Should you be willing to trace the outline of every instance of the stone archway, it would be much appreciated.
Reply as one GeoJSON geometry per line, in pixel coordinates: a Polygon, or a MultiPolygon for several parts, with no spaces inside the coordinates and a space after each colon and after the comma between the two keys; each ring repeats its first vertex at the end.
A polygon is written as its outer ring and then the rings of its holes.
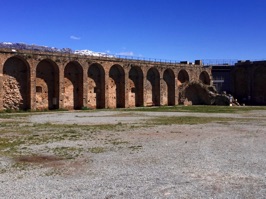
{"type": "Polygon", "coordinates": [[[143,106],[143,73],[140,67],[137,67],[135,66],[131,68],[129,72],[129,98],[128,103],[129,107],[138,107],[143,106]]]}
{"type": "Polygon", "coordinates": [[[108,88],[109,94],[109,98],[108,107],[111,108],[124,108],[125,106],[125,73],[123,69],[120,65],[113,65],[110,70],[109,73],[108,88]]]}
{"type": "Polygon", "coordinates": [[[3,72],[3,108],[5,109],[18,110],[23,110],[30,109],[30,69],[29,65],[24,59],[17,57],[11,57],[4,63],[3,72]]]}
{"type": "Polygon", "coordinates": [[[167,69],[164,71],[163,78],[166,83],[167,87],[165,90],[165,91],[167,98],[167,102],[166,104],[170,106],[173,105],[175,105],[175,77],[174,73],[171,69],[167,69]]]}
{"type": "Polygon", "coordinates": [[[88,99],[87,106],[91,108],[105,108],[105,73],[103,67],[99,64],[93,64],[89,67],[88,72],[88,99]]]}
{"type": "Polygon", "coordinates": [[[40,62],[37,66],[36,71],[36,110],[54,109],[58,109],[59,107],[59,68],[53,61],[46,59],[40,62]]]}
{"type": "Polygon", "coordinates": [[[201,72],[201,73],[199,77],[199,79],[203,84],[210,85],[211,83],[211,82],[209,74],[205,71],[201,72]]]}
{"type": "Polygon", "coordinates": [[[188,83],[189,81],[189,76],[187,71],[183,69],[179,71],[177,80],[177,82],[178,80],[177,85],[180,86],[185,83],[188,83]]]}
{"type": "Polygon", "coordinates": [[[149,107],[149,105],[156,106],[160,106],[160,75],[157,69],[153,67],[148,70],[147,75],[146,96],[146,103],[149,107]]]}
{"type": "Polygon", "coordinates": [[[71,62],[66,65],[66,66],[64,70],[64,108],[71,109],[81,109],[83,105],[83,71],[81,65],[75,62],[71,62]]]}

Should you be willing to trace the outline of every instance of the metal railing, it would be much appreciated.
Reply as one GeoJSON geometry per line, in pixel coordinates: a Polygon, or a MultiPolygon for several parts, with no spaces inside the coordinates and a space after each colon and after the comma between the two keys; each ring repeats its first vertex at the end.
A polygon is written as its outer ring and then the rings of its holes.
{"type": "Polygon", "coordinates": [[[0,43],[0,49],[9,49],[10,51],[19,53],[20,49],[21,50],[29,51],[29,53],[36,54],[46,54],[48,55],[52,53],[58,54],[60,56],[68,56],[80,58],[86,58],[112,60],[125,60],[139,62],[146,62],[150,63],[151,62],[155,63],[172,64],[180,64],[180,60],[169,60],[165,59],[149,58],[137,56],[130,56],[115,54],[100,53],[94,52],[92,54],[88,54],[76,53],[72,50],[68,48],[62,48],[62,49],[50,47],[43,46],[31,45],[16,43],[12,44],[10,43],[6,44],[4,43],[0,43]]]}
{"type": "MultiPolygon", "coordinates": [[[[192,65],[196,64],[194,62],[190,62],[177,60],[173,60],[153,58],[142,57],[138,56],[128,56],[124,55],[114,54],[101,53],[93,52],[93,54],[82,54],[76,53],[72,49],[68,48],[62,48],[62,49],[51,47],[42,46],[34,45],[29,45],[21,43],[0,43],[0,50],[3,49],[9,49],[10,51],[19,53],[20,50],[26,50],[33,54],[48,55],[52,54],[50,53],[58,54],[58,56],[66,56],[80,58],[90,58],[94,60],[100,59],[101,60],[125,61],[136,62],[162,64],[168,64],[172,65],[183,64],[188,64],[192,65]]],[[[202,65],[205,66],[218,66],[216,65],[232,66],[239,62],[239,59],[202,59],[202,65]]],[[[252,61],[263,61],[266,60],[266,59],[256,60],[249,60],[252,61]]]]}
{"type": "Polygon", "coordinates": [[[232,66],[240,62],[241,63],[243,63],[247,62],[247,63],[251,62],[262,61],[266,61],[266,59],[253,59],[249,60],[233,59],[203,59],[202,62],[204,66],[232,66]]]}
{"type": "Polygon", "coordinates": [[[203,59],[202,62],[204,66],[220,65],[222,65],[226,66],[226,65],[230,66],[235,65],[238,61],[238,59],[203,59]]]}

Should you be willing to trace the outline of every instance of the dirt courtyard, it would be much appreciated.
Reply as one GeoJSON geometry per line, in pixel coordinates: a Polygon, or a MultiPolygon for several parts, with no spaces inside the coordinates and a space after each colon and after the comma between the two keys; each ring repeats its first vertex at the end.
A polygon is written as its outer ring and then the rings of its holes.
{"type": "Polygon", "coordinates": [[[97,198],[101,199],[122,198],[225,198],[266,198],[266,110],[243,111],[232,113],[211,113],[148,111],[119,111],[101,110],[101,111],[21,113],[0,114],[0,198],[97,198]]]}

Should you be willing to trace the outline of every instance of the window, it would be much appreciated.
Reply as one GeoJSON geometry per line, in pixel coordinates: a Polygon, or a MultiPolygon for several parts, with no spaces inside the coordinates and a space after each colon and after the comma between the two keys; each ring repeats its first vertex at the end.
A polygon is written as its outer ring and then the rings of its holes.
{"type": "Polygon", "coordinates": [[[36,92],[38,93],[42,93],[42,87],[40,86],[36,86],[36,92]]]}

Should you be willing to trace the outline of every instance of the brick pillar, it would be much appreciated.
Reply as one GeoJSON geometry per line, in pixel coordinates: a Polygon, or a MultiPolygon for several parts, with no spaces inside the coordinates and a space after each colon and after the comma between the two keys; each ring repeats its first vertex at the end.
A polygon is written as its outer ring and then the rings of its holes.
{"type": "Polygon", "coordinates": [[[89,67],[87,62],[84,62],[80,63],[82,67],[83,73],[83,107],[87,107],[88,105],[88,67],[89,67]]]}
{"type": "Polygon", "coordinates": [[[147,86],[147,70],[145,69],[143,69],[143,106],[146,107],[147,105],[146,101],[147,103],[147,90],[146,92],[147,86]]]}
{"type": "Polygon", "coordinates": [[[125,103],[124,101],[125,105],[125,108],[128,108],[129,106],[129,101],[128,103],[129,97],[129,71],[128,69],[124,69],[125,77],[124,76],[125,80],[124,78],[125,86],[125,103]]]}
{"type": "Polygon", "coordinates": [[[142,97],[140,106],[144,106],[144,89],[145,85],[144,82],[144,78],[145,74],[143,73],[143,69],[141,66],[142,79],[141,77],[138,81],[138,84],[142,85],[141,89],[143,90],[139,92],[143,93],[142,94],[141,97],[142,97]]]}
{"type": "Polygon", "coordinates": [[[109,108],[109,87],[108,85],[109,81],[108,83],[109,79],[109,77],[110,63],[109,65],[105,64],[103,65],[102,65],[104,69],[105,73],[105,108],[109,108]]]}
{"type": "Polygon", "coordinates": [[[0,110],[3,110],[3,73],[4,59],[0,57],[0,110]]]}
{"type": "Polygon", "coordinates": [[[38,63],[38,61],[34,60],[30,59],[32,60],[28,60],[28,61],[30,68],[30,78],[29,76],[30,82],[30,109],[32,110],[36,110],[36,70],[38,63]]]}
{"type": "Polygon", "coordinates": [[[179,103],[179,96],[178,81],[177,74],[175,74],[175,105],[178,105],[179,103]]]}
{"type": "Polygon", "coordinates": [[[175,80],[175,105],[178,105],[179,103],[179,95],[178,80],[178,74],[177,70],[174,70],[175,80]]]}
{"type": "Polygon", "coordinates": [[[65,92],[64,85],[64,71],[66,64],[64,63],[60,63],[59,65],[58,63],[59,75],[58,73],[59,77],[59,81],[58,79],[59,85],[58,84],[59,88],[59,95],[58,93],[59,100],[58,98],[59,105],[59,109],[63,109],[64,107],[64,90],[65,92]]]}
{"type": "Polygon", "coordinates": [[[164,102],[163,96],[164,94],[165,89],[166,89],[164,85],[166,84],[163,78],[163,73],[164,72],[160,71],[159,72],[160,78],[159,76],[160,80],[159,79],[160,83],[160,87],[159,85],[160,93],[159,91],[160,95],[160,106],[165,105],[164,102]]]}

